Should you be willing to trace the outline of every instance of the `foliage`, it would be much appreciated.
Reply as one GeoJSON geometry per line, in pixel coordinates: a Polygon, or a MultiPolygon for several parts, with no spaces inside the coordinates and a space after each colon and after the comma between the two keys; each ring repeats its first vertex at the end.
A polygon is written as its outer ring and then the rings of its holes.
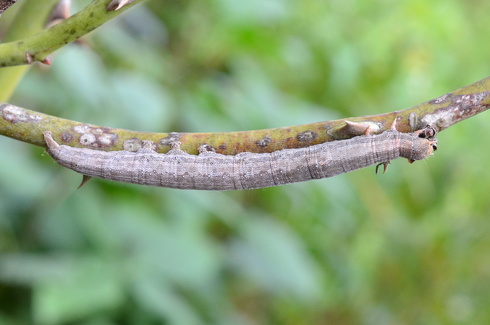
{"type": "MultiPolygon", "coordinates": [[[[490,176],[485,163],[488,158],[484,136],[489,117],[485,114],[452,127],[438,136],[440,150],[430,160],[409,165],[401,161],[393,162],[386,175],[374,175],[372,168],[334,178],[261,190],[234,192],[199,192],[152,188],[94,180],[76,191],[80,176],[58,167],[42,150],[2,137],[0,147],[0,322],[15,324],[157,324],[459,324],[488,322],[490,266],[485,258],[490,247],[487,217],[490,207],[485,188],[490,176]]],[[[267,1],[187,0],[170,2],[154,1],[135,7],[87,37],[84,44],[67,46],[56,53],[52,66],[31,68],[10,102],[61,117],[103,125],[151,131],[229,131],[276,127],[343,117],[381,113],[412,106],[487,76],[486,14],[490,5],[482,1],[367,1],[273,0],[267,1]]]]}

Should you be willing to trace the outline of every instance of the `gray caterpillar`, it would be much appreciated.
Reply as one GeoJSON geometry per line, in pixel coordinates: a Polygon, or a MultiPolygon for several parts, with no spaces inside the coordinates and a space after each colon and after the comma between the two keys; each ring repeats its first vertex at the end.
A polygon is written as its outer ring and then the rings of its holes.
{"type": "Polygon", "coordinates": [[[18,0],[0,0],[0,15],[11,6],[18,0]]]}
{"type": "Polygon", "coordinates": [[[48,147],[47,152],[61,165],[86,176],[137,184],[183,189],[204,190],[236,190],[261,188],[330,177],[377,164],[386,164],[391,160],[402,157],[407,159],[411,162],[428,158],[437,148],[437,141],[434,128],[427,127],[414,133],[401,133],[392,128],[378,135],[366,135],[338,141],[328,142],[303,148],[281,150],[270,153],[254,153],[244,152],[233,156],[214,153],[206,150],[206,145],[199,146],[200,155],[190,155],[180,149],[180,143],[174,143],[171,150],[166,154],[159,154],[151,149],[152,141],[143,141],[143,147],[136,152],[122,151],[114,151],[110,152],[60,145],[53,139],[50,131],[43,132],[48,147]]]}

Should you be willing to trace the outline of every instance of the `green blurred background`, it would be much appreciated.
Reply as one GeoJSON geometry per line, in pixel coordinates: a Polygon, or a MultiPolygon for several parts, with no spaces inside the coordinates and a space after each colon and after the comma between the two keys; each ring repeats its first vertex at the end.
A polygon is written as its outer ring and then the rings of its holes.
{"type": "MultiPolygon", "coordinates": [[[[490,249],[488,145],[490,116],[485,113],[450,128],[439,135],[439,151],[430,159],[410,165],[403,160],[394,161],[386,174],[375,175],[373,167],[333,178],[266,189],[235,192],[203,192],[153,188],[94,179],[78,191],[80,176],[55,164],[43,149],[2,137],[0,146],[0,324],[183,324],[482,324],[490,322],[490,249]]],[[[88,123],[138,130],[202,132],[262,129],[361,115],[376,114],[410,107],[489,76],[490,30],[489,1],[423,0],[384,1],[380,0],[188,0],[166,1],[153,0],[132,9],[89,35],[83,45],[70,45],[55,53],[52,66],[35,66],[19,85],[11,103],[41,112],[88,123]]],[[[77,9],[89,1],[74,1],[77,9]]]]}

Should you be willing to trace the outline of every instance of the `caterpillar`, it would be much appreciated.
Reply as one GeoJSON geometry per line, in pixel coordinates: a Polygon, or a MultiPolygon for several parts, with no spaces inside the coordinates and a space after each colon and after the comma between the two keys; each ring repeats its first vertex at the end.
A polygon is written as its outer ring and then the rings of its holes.
{"type": "Polygon", "coordinates": [[[385,169],[389,161],[403,157],[411,162],[424,159],[431,155],[437,148],[436,130],[428,126],[413,133],[400,133],[394,127],[378,135],[364,135],[345,140],[333,141],[302,148],[285,149],[269,153],[256,153],[244,152],[234,155],[222,155],[209,150],[209,146],[204,144],[199,147],[199,155],[191,155],[181,150],[179,141],[172,143],[172,148],[167,154],[161,154],[152,150],[152,141],[143,141],[143,146],[137,152],[123,151],[112,151],[108,152],[84,148],[76,148],[59,144],[54,140],[50,131],[43,132],[48,153],[58,163],[87,177],[94,177],[123,182],[180,189],[205,190],[236,190],[261,188],[330,177],[377,164],[385,164],[385,169]]]}

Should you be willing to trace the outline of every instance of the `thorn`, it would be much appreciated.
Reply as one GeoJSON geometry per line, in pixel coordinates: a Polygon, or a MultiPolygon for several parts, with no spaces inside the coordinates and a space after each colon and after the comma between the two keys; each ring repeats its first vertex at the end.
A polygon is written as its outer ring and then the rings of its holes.
{"type": "MultiPolygon", "coordinates": [[[[36,60],[34,55],[26,51],[25,54],[26,58],[26,62],[29,64],[33,64],[36,60]]],[[[52,62],[50,57],[48,56],[42,60],[40,60],[38,61],[44,64],[49,65],[52,63],[50,62],[52,62]]]]}
{"type": "Polygon", "coordinates": [[[331,128],[327,133],[337,140],[351,138],[355,136],[366,135],[366,131],[368,135],[369,134],[378,132],[380,128],[379,124],[375,122],[366,121],[362,122],[355,122],[344,120],[345,124],[341,126],[331,128]]]}
{"type": "Polygon", "coordinates": [[[107,11],[112,11],[117,10],[128,4],[132,3],[135,0],[112,0],[106,8],[107,11]]]}
{"type": "Polygon", "coordinates": [[[79,189],[83,186],[92,178],[91,176],[83,175],[82,182],[80,184],[77,189],[79,189]]]}
{"type": "Polygon", "coordinates": [[[47,65],[51,65],[52,62],[50,57],[48,55],[46,58],[40,61],[42,63],[47,65]]]}
{"type": "Polygon", "coordinates": [[[365,135],[369,134],[370,126],[370,124],[361,122],[362,123],[348,121],[346,120],[345,130],[351,134],[352,135],[360,135],[364,134],[365,135]]]}
{"type": "Polygon", "coordinates": [[[364,134],[366,136],[370,135],[371,131],[371,126],[368,126],[365,131],[364,134]]]}
{"type": "Polygon", "coordinates": [[[34,62],[34,58],[33,55],[28,52],[25,52],[26,58],[26,60],[28,64],[32,64],[34,62]]]}
{"type": "Polygon", "coordinates": [[[396,125],[398,122],[400,118],[400,116],[397,116],[393,121],[390,126],[390,129],[397,131],[396,126],[396,125]]]}

